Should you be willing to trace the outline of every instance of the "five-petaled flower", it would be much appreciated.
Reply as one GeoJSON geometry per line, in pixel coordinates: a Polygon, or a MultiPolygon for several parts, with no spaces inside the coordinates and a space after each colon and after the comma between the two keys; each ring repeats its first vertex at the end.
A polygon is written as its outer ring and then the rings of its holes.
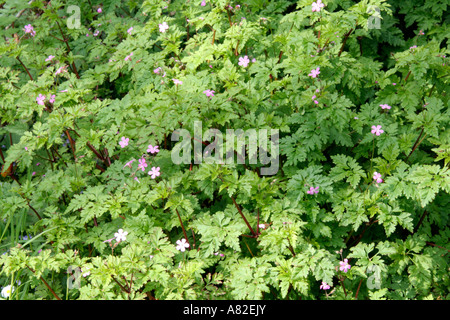
{"type": "Polygon", "coordinates": [[[129,138],[122,137],[120,142],[119,143],[122,148],[126,147],[128,145],[129,139],[129,138]]]}
{"type": "Polygon", "coordinates": [[[30,24],[26,25],[25,24],[23,31],[24,29],[25,33],[30,33],[33,37],[37,34],[36,33],[34,30],[32,25],[30,24]]]}
{"type": "Polygon", "coordinates": [[[312,77],[315,78],[320,74],[320,67],[315,68],[317,69],[312,69],[310,73],[307,75],[312,77]]]}
{"type": "Polygon", "coordinates": [[[177,239],[177,244],[176,249],[182,252],[183,252],[187,249],[185,248],[189,248],[189,243],[187,243],[186,239],[182,238],[184,239],[178,240],[177,239]]]}
{"type": "Polygon", "coordinates": [[[319,12],[320,10],[320,9],[324,7],[324,4],[320,1],[322,0],[317,0],[317,2],[313,2],[312,5],[312,12],[319,12]]]}
{"type": "Polygon", "coordinates": [[[346,273],[351,267],[350,263],[349,265],[348,263],[348,259],[344,259],[344,261],[340,261],[340,268],[339,268],[340,270],[345,272],[346,273]]]}
{"type": "Polygon", "coordinates": [[[50,99],[49,100],[50,103],[54,103],[55,101],[56,96],[55,95],[51,95],[50,99]]]}
{"type": "Polygon", "coordinates": [[[1,292],[2,297],[5,298],[5,299],[10,297],[11,293],[13,293],[15,291],[15,287],[10,285],[9,285],[5,287],[4,287],[1,292]]]}
{"type": "Polygon", "coordinates": [[[172,79],[174,83],[174,84],[179,85],[181,85],[183,82],[177,79],[172,79]]]}
{"type": "Polygon", "coordinates": [[[155,179],[156,176],[160,176],[160,167],[152,167],[152,168],[148,173],[148,175],[150,175],[152,179],[155,179]]]}
{"type": "Polygon", "coordinates": [[[154,145],[156,146],[149,145],[147,151],[148,152],[153,153],[151,154],[156,153],[160,152],[159,151],[159,146],[154,145]]]}
{"type": "Polygon", "coordinates": [[[309,194],[317,194],[319,191],[319,186],[315,188],[314,187],[310,187],[310,189],[306,192],[309,194]]]}
{"type": "Polygon", "coordinates": [[[329,286],[326,282],[322,282],[321,286],[320,284],[320,289],[325,290],[331,289],[330,288],[330,284],[329,286]]]}
{"type": "Polygon", "coordinates": [[[377,125],[377,126],[374,125],[370,128],[372,128],[371,133],[376,135],[378,136],[382,134],[383,132],[384,134],[384,130],[381,129],[382,126],[381,125],[377,125]]]}
{"type": "Polygon", "coordinates": [[[140,169],[142,169],[142,171],[145,171],[145,167],[147,167],[148,166],[146,162],[145,158],[140,158],[139,161],[138,171],[140,169]]]}
{"type": "Polygon", "coordinates": [[[213,97],[215,92],[216,91],[212,90],[209,89],[202,92],[205,94],[206,94],[207,97],[213,97]]]}
{"type": "Polygon", "coordinates": [[[40,105],[44,105],[44,101],[46,98],[44,95],[40,94],[39,95],[36,99],[37,103],[40,105]]]}
{"type": "Polygon", "coordinates": [[[168,22],[164,22],[161,24],[159,24],[159,30],[161,33],[165,33],[168,29],[169,27],[167,23],[168,22]]]}
{"type": "Polygon", "coordinates": [[[380,104],[380,107],[383,109],[392,109],[390,108],[392,107],[387,104],[380,104]]]}
{"type": "Polygon", "coordinates": [[[132,168],[131,164],[136,160],[134,159],[131,160],[125,164],[123,168],[127,167],[132,168]]]}
{"type": "Polygon", "coordinates": [[[124,241],[126,240],[126,235],[127,237],[128,233],[126,230],[124,233],[123,229],[119,229],[114,235],[117,242],[124,241]]]}
{"type": "Polygon", "coordinates": [[[239,58],[239,62],[238,64],[243,67],[245,67],[243,68],[247,67],[250,61],[248,57],[249,56],[243,56],[245,57],[241,57],[239,58]]]}
{"type": "Polygon", "coordinates": [[[54,58],[56,57],[52,55],[49,55],[47,59],[45,59],[46,63],[48,61],[50,61],[54,58]]]}
{"type": "Polygon", "coordinates": [[[201,6],[205,6],[206,5],[206,1],[202,1],[201,4],[201,6]]]}
{"type": "Polygon", "coordinates": [[[381,174],[377,172],[374,172],[373,177],[374,180],[378,183],[382,183],[383,181],[382,177],[381,179],[381,174]]]}

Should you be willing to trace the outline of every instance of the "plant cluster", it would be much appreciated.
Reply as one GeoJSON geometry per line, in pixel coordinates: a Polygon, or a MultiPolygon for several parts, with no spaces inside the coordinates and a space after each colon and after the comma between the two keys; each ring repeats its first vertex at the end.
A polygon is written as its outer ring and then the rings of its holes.
{"type": "Polygon", "coordinates": [[[449,299],[450,128],[448,0],[314,0],[248,0],[240,2],[225,0],[130,0],[31,1],[9,0],[0,4],[0,247],[0,285],[3,299],[194,299],[205,300],[228,299],[449,299]],[[261,175],[262,163],[199,163],[175,164],[171,153],[183,142],[170,139],[177,129],[192,131],[196,121],[200,121],[204,132],[209,129],[279,130],[279,156],[279,170],[272,176],[261,175]]]}

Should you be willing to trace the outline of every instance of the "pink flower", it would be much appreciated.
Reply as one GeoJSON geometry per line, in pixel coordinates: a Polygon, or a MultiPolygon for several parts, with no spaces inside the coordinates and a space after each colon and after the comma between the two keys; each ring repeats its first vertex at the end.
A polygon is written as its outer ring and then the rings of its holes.
{"type": "Polygon", "coordinates": [[[201,4],[201,6],[205,6],[206,5],[206,1],[202,1],[201,4]]]}
{"type": "Polygon", "coordinates": [[[136,160],[134,159],[131,160],[125,164],[123,168],[127,167],[132,168],[131,164],[136,160]]]}
{"type": "Polygon", "coordinates": [[[133,56],[133,52],[132,52],[127,56],[126,56],[124,60],[127,61],[131,61],[131,56],[133,56]]]}
{"type": "Polygon", "coordinates": [[[98,8],[97,11],[98,13],[102,13],[102,9],[100,8],[98,8]]]}
{"type": "Polygon", "coordinates": [[[56,57],[52,55],[49,55],[47,59],[45,59],[46,63],[48,61],[50,61],[54,58],[56,57]]]}
{"type": "Polygon", "coordinates": [[[243,68],[247,67],[250,61],[248,57],[249,56],[243,56],[245,57],[241,57],[239,58],[239,62],[238,64],[243,67],[245,67],[243,68]]]}
{"type": "Polygon", "coordinates": [[[325,290],[331,289],[330,288],[330,287],[326,282],[322,282],[321,287],[320,285],[320,289],[325,290]]]}
{"type": "Polygon", "coordinates": [[[169,28],[168,24],[166,23],[168,22],[164,22],[161,24],[159,24],[159,30],[161,33],[165,33],[169,28]]]}
{"type": "Polygon", "coordinates": [[[317,194],[319,191],[319,187],[313,188],[315,187],[310,187],[310,190],[307,191],[308,194],[317,194]]]}
{"type": "Polygon", "coordinates": [[[160,167],[152,167],[152,169],[147,173],[152,176],[150,177],[153,179],[155,179],[156,176],[160,176],[160,171],[159,173],[160,167]]]}
{"type": "Polygon", "coordinates": [[[65,65],[61,67],[55,72],[55,76],[61,73],[66,72],[67,72],[67,65],[65,65]]]}
{"type": "Polygon", "coordinates": [[[162,69],[163,68],[159,67],[155,69],[152,71],[156,74],[159,74],[162,69]]]}
{"type": "Polygon", "coordinates": [[[138,182],[139,184],[140,182],[137,177],[134,177],[134,180],[138,182]]]}
{"type": "Polygon", "coordinates": [[[317,0],[317,2],[313,2],[312,5],[312,12],[319,12],[320,10],[320,9],[324,7],[324,4],[320,1],[322,0],[317,0]]]}
{"type": "Polygon", "coordinates": [[[28,151],[28,148],[27,147],[23,148],[27,151],[28,151]]]}
{"type": "Polygon", "coordinates": [[[383,179],[381,179],[381,174],[377,172],[374,172],[373,177],[374,181],[375,179],[377,183],[382,183],[383,181],[383,179]]]}
{"type": "Polygon", "coordinates": [[[44,95],[40,94],[39,95],[36,99],[37,103],[40,105],[44,105],[44,101],[46,98],[44,95]]]}
{"type": "Polygon", "coordinates": [[[391,109],[391,106],[390,106],[386,104],[382,104],[379,106],[383,109],[391,109]]]}
{"type": "Polygon", "coordinates": [[[189,248],[189,243],[187,243],[186,239],[182,238],[184,239],[178,240],[176,242],[177,244],[176,249],[182,252],[184,252],[186,248],[189,248]]]}
{"type": "Polygon", "coordinates": [[[36,173],[37,172],[32,172],[32,176],[34,176],[36,173]]]}
{"type": "Polygon", "coordinates": [[[256,63],[256,59],[254,57],[252,60],[252,63],[256,63]]]}
{"type": "Polygon", "coordinates": [[[36,166],[39,166],[40,165],[39,161],[37,164],[36,162],[36,166]]]}
{"type": "Polygon", "coordinates": [[[122,148],[126,147],[128,145],[129,139],[129,138],[122,137],[120,142],[119,143],[122,148]]]}
{"type": "Polygon", "coordinates": [[[133,27],[130,27],[127,31],[127,33],[131,35],[131,33],[133,29],[133,27]]]}
{"type": "Polygon", "coordinates": [[[203,93],[205,93],[207,97],[213,97],[215,92],[214,90],[208,90],[210,89],[203,91],[203,93]]]}
{"type": "Polygon", "coordinates": [[[97,35],[101,32],[97,30],[94,30],[96,31],[92,34],[95,36],[99,36],[97,35]]]}
{"type": "Polygon", "coordinates": [[[50,99],[49,100],[50,103],[54,103],[55,101],[56,96],[55,95],[51,95],[50,99]]]}
{"type": "Polygon", "coordinates": [[[159,151],[158,146],[154,146],[154,147],[151,145],[149,145],[147,151],[148,152],[153,153],[151,154],[156,153],[160,152],[159,151]]]}
{"type": "Polygon", "coordinates": [[[376,135],[378,136],[384,132],[385,131],[380,128],[383,126],[379,125],[375,126],[375,125],[370,128],[372,128],[371,133],[376,135]]]}
{"type": "Polygon", "coordinates": [[[175,79],[172,79],[174,83],[174,84],[179,85],[181,85],[183,82],[179,80],[175,79]]]}
{"type": "Polygon", "coordinates": [[[320,73],[320,67],[316,67],[318,68],[311,70],[310,74],[307,75],[310,76],[314,78],[316,78],[320,73]]]}
{"type": "Polygon", "coordinates": [[[24,29],[25,33],[30,33],[33,37],[37,34],[36,33],[33,28],[31,24],[27,24],[29,25],[25,25],[23,31],[24,29]]]}
{"type": "Polygon", "coordinates": [[[344,259],[344,261],[340,261],[340,270],[345,272],[346,273],[351,267],[350,263],[349,265],[348,263],[348,259],[344,259]]]}
{"type": "Polygon", "coordinates": [[[145,167],[147,167],[148,166],[146,162],[145,158],[141,158],[140,160],[139,158],[139,163],[138,170],[141,169],[143,170],[141,171],[145,171],[145,167]]]}

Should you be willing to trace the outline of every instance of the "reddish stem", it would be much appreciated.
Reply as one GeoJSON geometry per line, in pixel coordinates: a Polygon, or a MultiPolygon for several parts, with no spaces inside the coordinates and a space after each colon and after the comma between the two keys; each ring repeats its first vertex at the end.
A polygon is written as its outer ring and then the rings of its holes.
{"type": "MultiPolygon", "coordinates": [[[[49,285],[42,277],[41,275],[40,279],[44,284],[50,291],[57,300],[61,300],[61,298],[59,298],[59,297],[49,285]]],[[[26,265],[27,268],[33,273],[35,273],[35,271],[28,266],[26,265]]]]}
{"type": "Polygon", "coordinates": [[[338,55],[339,58],[342,53],[344,48],[344,47],[348,38],[352,32],[353,30],[353,28],[352,28],[344,35],[344,39],[338,55]]]}
{"type": "Polygon", "coordinates": [[[189,251],[191,248],[191,246],[188,239],[187,234],[185,230],[184,226],[182,222],[181,217],[177,209],[175,209],[179,219],[180,224],[186,240],[189,245],[189,251]]]}
{"type": "Polygon", "coordinates": [[[33,78],[30,73],[28,69],[27,68],[20,59],[21,58],[17,57],[16,58],[20,63],[23,67],[27,73],[31,80],[32,82],[33,80],[33,78]]]}

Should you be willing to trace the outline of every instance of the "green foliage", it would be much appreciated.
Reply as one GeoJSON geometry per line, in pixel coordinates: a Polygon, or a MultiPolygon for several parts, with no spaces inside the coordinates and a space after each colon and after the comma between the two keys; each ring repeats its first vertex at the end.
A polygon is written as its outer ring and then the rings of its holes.
{"type": "Polygon", "coordinates": [[[0,5],[0,249],[0,287],[15,286],[8,299],[26,300],[43,299],[160,299],[268,299],[443,299],[449,298],[450,127],[448,1],[325,0],[321,11],[313,11],[314,0],[253,0],[240,3],[223,0],[206,1],[156,0],[134,1],[13,1],[0,5]],[[272,175],[261,174],[268,164],[251,161],[254,144],[249,136],[243,154],[226,130],[279,130],[279,147],[272,137],[268,159],[277,160],[278,170],[272,175]],[[233,147],[231,162],[210,163],[203,151],[217,145],[213,137],[205,138],[209,128],[222,132],[227,153],[233,147]],[[183,154],[187,162],[175,163],[174,152],[188,145],[195,147],[183,154]],[[317,78],[310,73],[320,67],[317,78]],[[79,16],[68,8],[79,8],[79,16]],[[182,136],[185,129],[192,137],[182,136]]]}

